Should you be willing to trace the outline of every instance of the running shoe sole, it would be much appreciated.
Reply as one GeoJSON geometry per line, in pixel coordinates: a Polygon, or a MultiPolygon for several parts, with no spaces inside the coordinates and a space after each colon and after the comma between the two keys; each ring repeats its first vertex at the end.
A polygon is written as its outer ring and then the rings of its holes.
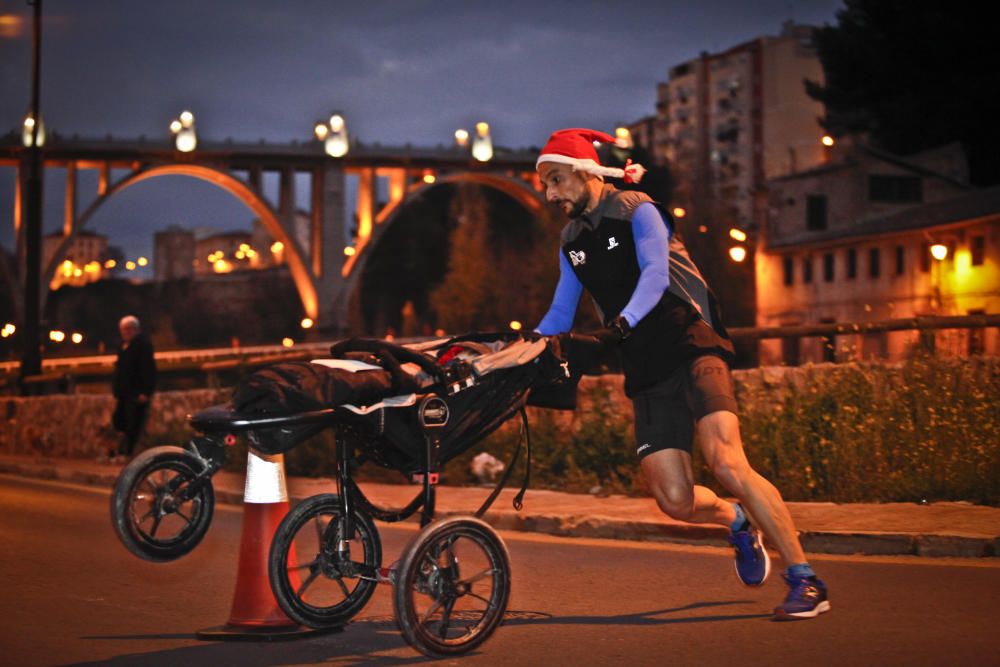
{"type": "Polygon", "coordinates": [[[813,618],[822,613],[830,611],[831,605],[828,600],[821,601],[813,610],[792,613],[788,613],[777,608],[774,613],[774,619],[778,621],[787,621],[808,619],[813,618]]]}

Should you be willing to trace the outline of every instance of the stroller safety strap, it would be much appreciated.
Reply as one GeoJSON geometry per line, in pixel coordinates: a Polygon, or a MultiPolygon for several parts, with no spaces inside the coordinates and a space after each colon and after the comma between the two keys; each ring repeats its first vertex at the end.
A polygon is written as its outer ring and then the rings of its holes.
{"type": "Polygon", "coordinates": [[[365,415],[382,408],[392,408],[407,407],[415,405],[417,397],[416,394],[411,394],[389,397],[375,404],[366,406],[357,406],[349,404],[344,404],[341,406],[359,415],[365,415]]]}

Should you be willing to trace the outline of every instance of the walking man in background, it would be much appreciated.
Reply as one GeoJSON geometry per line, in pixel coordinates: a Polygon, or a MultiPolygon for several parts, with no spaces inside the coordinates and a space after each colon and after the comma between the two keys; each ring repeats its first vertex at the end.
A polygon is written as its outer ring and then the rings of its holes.
{"type": "Polygon", "coordinates": [[[663,209],[643,193],[619,190],[604,183],[605,175],[636,183],[644,171],[640,165],[627,164],[623,170],[601,166],[594,144],[615,142],[613,136],[591,130],[571,129],[554,132],[535,164],[547,199],[571,219],[562,232],[559,280],[551,307],[536,330],[545,336],[570,331],[584,287],[593,299],[607,328],[597,333],[600,339],[620,345],[626,394],[633,400],[637,454],[645,477],[661,511],[678,520],[727,526],[735,553],[735,573],[746,586],[760,586],[767,578],[771,564],[757,525],[774,543],[788,567],[783,575],[790,589],[785,600],[773,610],[776,620],[812,618],[830,609],[826,587],[807,562],[789,513],[777,489],[751,467],[743,450],[730,367],[735,352],[711,292],[673,229],[673,221],[663,209]],[[694,484],[691,455],[695,432],[706,462],[717,479],[739,501],[733,504],[718,497],[711,489],[694,484]]]}
{"type": "Polygon", "coordinates": [[[156,371],[153,346],[147,337],[142,334],[139,320],[130,314],[119,321],[119,329],[122,341],[115,364],[112,386],[113,393],[117,401],[112,420],[114,428],[122,434],[117,451],[114,456],[115,462],[125,462],[132,456],[135,445],[141,436],[148,416],[149,404],[155,389],[156,371]]]}

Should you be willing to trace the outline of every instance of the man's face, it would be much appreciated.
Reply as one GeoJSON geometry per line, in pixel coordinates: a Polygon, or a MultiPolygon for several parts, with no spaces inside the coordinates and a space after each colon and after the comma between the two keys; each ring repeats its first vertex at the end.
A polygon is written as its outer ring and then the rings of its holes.
{"type": "Polygon", "coordinates": [[[546,200],[557,205],[568,217],[573,218],[579,217],[586,209],[591,197],[591,193],[584,175],[574,171],[570,165],[550,162],[544,162],[538,166],[539,176],[545,192],[546,200]]]}
{"type": "Polygon", "coordinates": [[[138,332],[138,328],[133,325],[127,324],[123,324],[119,326],[119,328],[121,337],[124,342],[128,343],[136,336],[138,332]]]}

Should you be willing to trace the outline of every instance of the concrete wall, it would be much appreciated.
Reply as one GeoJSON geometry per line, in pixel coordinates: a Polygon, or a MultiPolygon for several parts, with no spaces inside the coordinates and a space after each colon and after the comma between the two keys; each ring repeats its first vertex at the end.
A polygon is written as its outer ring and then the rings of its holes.
{"type": "MultiPolygon", "coordinates": [[[[0,401],[0,413],[4,418],[0,431],[0,454],[53,456],[77,458],[95,457],[117,444],[117,434],[110,429],[111,417],[115,403],[111,394],[81,394],[77,395],[61,395],[27,398],[8,398],[0,401]]],[[[200,389],[195,390],[158,393],[154,397],[146,437],[139,447],[171,443],[180,444],[190,435],[185,416],[204,407],[228,401],[231,389],[200,389]]]]}
{"type": "MultiPolygon", "coordinates": [[[[5,418],[0,431],[0,454],[82,458],[96,457],[117,442],[117,435],[108,428],[115,402],[110,395],[70,395],[27,398],[10,398],[0,401],[0,409],[5,418]]],[[[819,364],[800,367],[770,367],[734,371],[737,396],[742,414],[749,415],[773,410],[791,388],[829,385],[840,374],[857,368],[854,364],[819,364]]],[[[186,415],[208,406],[226,402],[230,394],[230,389],[201,389],[162,393],[155,395],[146,436],[139,448],[165,444],[183,444],[193,434],[186,422],[186,415]]],[[[624,395],[622,376],[585,377],[581,383],[580,404],[575,412],[555,412],[558,428],[571,431],[579,424],[581,415],[595,407],[591,403],[601,392],[590,391],[598,385],[607,389],[609,404],[598,407],[609,414],[631,415],[631,404],[624,395]]],[[[892,381],[899,367],[891,365],[864,365],[866,373],[881,373],[886,381],[892,381]]],[[[1000,372],[1000,359],[987,358],[974,362],[979,371],[987,374],[1000,372]]]]}

